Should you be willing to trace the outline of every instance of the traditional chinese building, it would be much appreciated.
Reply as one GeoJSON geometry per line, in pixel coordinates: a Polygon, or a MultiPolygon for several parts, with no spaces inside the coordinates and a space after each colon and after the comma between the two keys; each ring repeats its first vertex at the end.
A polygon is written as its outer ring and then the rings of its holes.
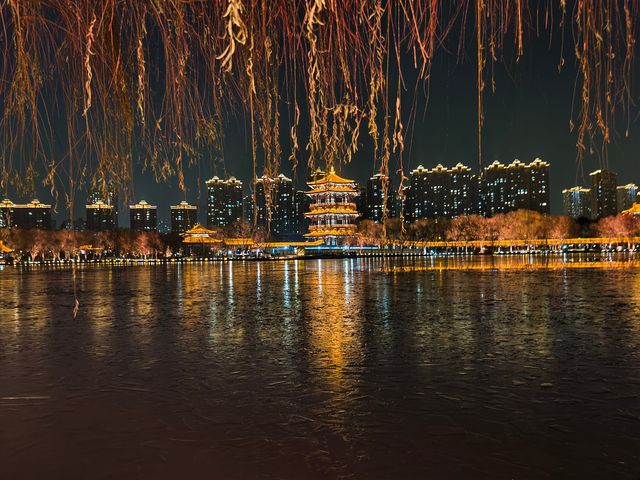
{"type": "Polygon", "coordinates": [[[640,203],[634,203],[630,208],[621,212],[624,215],[635,215],[640,216],[640,203]]]}
{"type": "Polygon", "coordinates": [[[204,256],[207,251],[211,250],[214,245],[222,243],[221,239],[217,238],[218,233],[214,230],[208,229],[197,223],[193,227],[181,234],[183,237],[182,243],[186,246],[191,253],[198,253],[204,256]],[[192,247],[200,247],[198,248],[190,248],[192,247]]]}
{"type": "Polygon", "coordinates": [[[310,221],[309,232],[305,237],[322,238],[327,245],[337,245],[346,237],[353,236],[356,231],[355,219],[359,216],[354,200],[358,193],[357,184],[352,180],[345,179],[337,175],[332,167],[328,175],[307,182],[310,190],[305,193],[311,198],[309,210],[305,215],[310,221]]]}

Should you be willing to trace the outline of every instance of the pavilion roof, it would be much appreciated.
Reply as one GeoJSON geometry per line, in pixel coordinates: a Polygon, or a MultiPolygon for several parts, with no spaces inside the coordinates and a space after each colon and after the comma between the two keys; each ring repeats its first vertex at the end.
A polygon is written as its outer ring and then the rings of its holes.
{"type": "Polygon", "coordinates": [[[184,236],[197,235],[213,235],[218,233],[214,230],[208,229],[201,225],[202,224],[196,223],[192,228],[188,230],[183,233],[184,236]]]}
{"type": "Polygon", "coordinates": [[[308,183],[309,186],[322,185],[329,183],[336,184],[351,184],[356,183],[352,180],[343,178],[336,174],[334,169],[335,168],[331,167],[330,172],[326,175],[318,180],[309,182],[308,183]]]}
{"type": "Polygon", "coordinates": [[[333,215],[359,215],[356,209],[352,207],[342,207],[337,205],[333,207],[324,207],[315,209],[305,213],[306,216],[333,215]]]}
{"type": "Polygon", "coordinates": [[[635,203],[628,209],[620,213],[627,215],[640,215],[640,203],[635,203]]]}
{"type": "Polygon", "coordinates": [[[186,236],[182,242],[186,244],[207,244],[220,243],[223,241],[209,236],[186,236]]]}
{"type": "Polygon", "coordinates": [[[309,191],[305,192],[310,195],[331,192],[358,193],[354,187],[347,185],[335,185],[330,187],[326,186],[317,187],[313,188],[309,191]]]}
{"type": "Polygon", "coordinates": [[[335,229],[337,228],[322,230],[315,230],[308,233],[304,234],[305,237],[324,237],[353,236],[357,235],[355,225],[350,228],[345,228],[335,229]]]}

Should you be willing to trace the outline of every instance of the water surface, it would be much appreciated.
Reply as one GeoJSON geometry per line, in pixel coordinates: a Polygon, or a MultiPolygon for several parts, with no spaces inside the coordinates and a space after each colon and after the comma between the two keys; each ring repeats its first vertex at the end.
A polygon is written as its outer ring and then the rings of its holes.
{"type": "Polygon", "coordinates": [[[633,258],[545,258],[515,257],[470,259],[364,259],[226,263],[116,267],[85,266],[77,269],[37,268],[25,271],[7,267],[0,274],[0,478],[640,478],[640,269],[633,258]],[[80,302],[77,318],[73,318],[74,291],[80,302]]]}

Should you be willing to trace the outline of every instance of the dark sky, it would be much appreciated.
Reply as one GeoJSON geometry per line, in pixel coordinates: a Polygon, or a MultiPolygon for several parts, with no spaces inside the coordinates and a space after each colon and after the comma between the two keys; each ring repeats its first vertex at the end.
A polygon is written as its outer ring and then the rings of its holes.
{"type": "MultiPolygon", "coordinates": [[[[538,156],[551,164],[551,213],[562,213],[561,189],[586,182],[589,172],[600,167],[598,156],[586,156],[580,169],[576,161],[575,133],[570,132],[569,127],[576,74],[571,39],[565,41],[567,60],[563,70],[558,73],[559,43],[557,38],[551,43],[547,34],[538,38],[528,38],[524,56],[517,65],[509,60],[496,66],[497,91],[493,95],[488,88],[485,94],[485,120],[483,138],[483,166],[493,161],[510,162],[516,158],[528,163],[538,156]]],[[[449,167],[460,161],[479,171],[476,135],[476,86],[475,59],[471,49],[467,58],[460,60],[454,55],[440,52],[434,61],[429,88],[429,100],[425,110],[426,96],[420,92],[415,100],[418,107],[417,121],[412,136],[407,139],[404,163],[406,172],[420,164],[430,168],[439,163],[449,167]]],[[[226,130],[224,165],[206,161],[186,169],[187,192],[180,192],[175,179],[167,183],[156,183],[150,172],[135,171],[133,196],[136,200],[143,199],[159,207],[159,220],[169,220],[169,206],[184,199],[201,207],[199,214],[204,221],[205,190],[204,181],[215,174],[221,175],[224,169],[242,180],[248,194],[251,175],[251,151],[247,124],[233,119],[226,130]]],[[[618,172],[620,184],[631,182],[640,183],[640,172],[636,157],[640,151],[640,121],[636,118],[631,125],[629,138],[624,137],[625,124],[621,124],[609,148],[609,167],[618,172]]],[[[360,136],[361,146],[352,163],[342,168],[341,174],[361,182],[374,173],[373,153],[364,125],[360,136]]],[[[287,162],[288,146],[284,144],[283,173],[291,176],[291,169],[287,162]]],[[[413,87],[403,93],[403,104],[406,108],[413,100],[413,87]]],[[[79,193],[76,217],[84,215],[84,195],[79,193]]],[[[128,211],[121,208],[120,226],[128,226],[128,211]]],[[[42,201],[52,201],[48,189],[37,192],[42,201]]],[[[301,188],[306,175],[304,168],[297,174],[297,183],[301,188]]],[[[58,221],[69,216],[65,211],[56,215],[58,221]]],[[[288,126],[282,126],[281,130],[288,133],[288,126]]]]}

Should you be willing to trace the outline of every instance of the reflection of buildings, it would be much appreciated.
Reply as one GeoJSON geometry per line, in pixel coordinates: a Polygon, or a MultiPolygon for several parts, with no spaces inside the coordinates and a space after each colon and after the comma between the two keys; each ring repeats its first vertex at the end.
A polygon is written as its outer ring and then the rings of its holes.
{"type": "Polygon", "coordinates": [[[111,230],[115,228],[115,221],[116,217],[114,214],[114,206],[105,203],[101,200],[99,200],[95,203],[86,204],[86,229],[89,230],[96,231],[111,230]]]}
{"type": "Polygon", "coordinates": [[[31,229],[35,228],[42,229],[52,229],[51,214],[51,205],[46,205],[35,199],[26,204],[15,204],[6,198],[0,204],[0,217],[2,217],[2,224],[6,227],[14,228],[31,229]]]}
{"type": "Polygon", "coordinates": [[[138,204],[130,206],[130,226],[131,230],[140,231],[157,231],[157,207],[149,204],[142,199],[138,204]]]}
{"type": "Polygon", "coordinates": [[[171,226],[171,232],[180,233],[187,231],[197,223],[197,207],[189,204],[184,200],[177,205],[170,206],[171,226]]]}
{"type": "Polygon", "coordinates": [[[305,215],[310,220],[309,232],[304,236],[322,238],[327,245],[336,245],[340,239],[354,235],[356,231],[355,219],[359,216],[354,200],[358,193],[356,182],[338,176],[332,167],[330,173],[319,179],[308,182],[310,190],[306,192],[311,199],[309,210],[305,215]]]}
{"type": "Polygon", "coordinates": [[[627,210],[636,202],[639,191],[637,185],[632,183],[622,186],[618,186],[616,191],[617,195],[617,211],[620,212],[627,210]]]}
{"type": "Polygon", "coordinates": [[[580,186],[576,186],[562,191],[563,199],[563,207],[564,215],[568,216],[574,219],[580,219],[578,218],[591,219],[591,206],[592,202],[591,197],[591,190],[580,186]]]}
{"type": "Polygon", "coordinates": [[[211,228],[216,226],[227,227],[242,220],[243,202],[242,182],[233,177],[223,180],[215,176],[206,182],[207,190],[207,227],[211,228]]]}
{"type": "Polygon", "coordinates": [[[596,219],[616,215],[618,211],[617,206],[617,173],[607,170],[598,170],[590,173],[591,181],[591,196],[592,205],[591,209],[593,218],[596,219]]]}

